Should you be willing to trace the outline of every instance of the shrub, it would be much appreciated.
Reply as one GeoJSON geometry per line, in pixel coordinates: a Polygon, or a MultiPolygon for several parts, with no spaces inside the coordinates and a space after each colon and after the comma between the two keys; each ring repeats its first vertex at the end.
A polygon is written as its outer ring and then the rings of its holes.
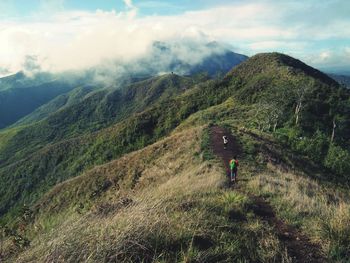
{"type": "Polygon", "coordinates": [[[346,150],[341,147],[334,144],[331,144],[329,148],[328,153],[325,159],[324,165],[328,168],[329,168],[334,171],[338,174],[340,175],[347,176],[350,174],[350,153],[346,150]]]}
{"type": "Polygon", "coordinates": [[[294,145],[296,149],[297,150],[308,156],[308,157],[317,162],[321,162],[322,163],[327,153],[327,149],[328,147],[329,141],[326,135],[320,131],[318,129],[311,138],[305,137],[300,137],[296,140],[294,145]]]}

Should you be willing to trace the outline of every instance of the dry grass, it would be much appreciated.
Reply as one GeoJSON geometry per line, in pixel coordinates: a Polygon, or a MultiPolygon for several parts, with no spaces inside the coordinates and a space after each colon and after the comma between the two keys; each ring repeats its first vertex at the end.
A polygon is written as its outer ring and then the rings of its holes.
{"type": "Polygon", "coordinates": [[[32,233],[33,238],[31,247],[17,258],[17,262],[76,262],[76,260],[87,262],[118,261],[154,261],[153,255],[161,256],[160,250],[165,251],[172,247],[178,249],[183,239],[189,239],[196,233],[198,221],[203,220],[201,211],[191,212],[186,210],[198,210],[190,206],[194,199],[210,189],[217,189],[223,180],[220,168],[205,162],[198,155],[202,128],[185,131],[137,152],[128,155],[106,165],[98,167],[79,177],[68,181],[54,188],[42,201],[38,206],[39,210],[39,215],[34,225],[37,233],[32,233]],[[75,212],[72,208],[89,198],[94,191],[96,186],[95,180],[110,181],[113,185],[101,193],[92,202],[91,208],[83,215],[75,212]],[[130,202],[123,206],[119,205],[121,198],[130,198],[130,202]]]}
{"type": "Polygon", "coordinates": [[[350,257],[350,199],[347,194],[321,185],[316,181],[304,176],[299,176],[292,173],[282,172],[270,166],[268,171],[258,174],[251,179],[248,184],[248,189],[256,194],[264,195],[269,198],[275,207],[278,213],[287,223],[295,225],[299,227],[305,232],[309,234],[313,241],[321,244],[324,250],[330,258],[340,261],[350,257]]]}
{"type": "Polygon", "coordinates": [[[144,149],[127,155],[106,165],[97,167],[81,176],[70,180],[54,188],[37,206],[38,214],[28,234],[31,238],[31,246],[8,260],[8,262],[218,262],[290,262],[289,258],[274,232],[272,228],[258,218],[248,209],[250,200],[243,194],[223,188],[225,179],[220,163],[214,160],[206,161],[201,156],[201,140],[203,136],[203,126],[174,134],[170,137],[144,149]],[[102,187],[106,181],[110,182],[107,187],[102,187]],[[79,207],[83,202],[84,208],[79,207]]]}

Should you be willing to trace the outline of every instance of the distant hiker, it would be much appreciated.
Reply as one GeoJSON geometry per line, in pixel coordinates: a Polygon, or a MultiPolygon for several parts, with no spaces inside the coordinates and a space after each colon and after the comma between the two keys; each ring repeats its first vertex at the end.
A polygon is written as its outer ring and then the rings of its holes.
{"type": "Polygon", "coordinates": [[[238,167],[238,163],[237,156],[234,156],[233,159],[231,159],[229,163],[230,167],[231,174],[230,175],[231,182],[235,182],[237,178],[238,167]]]}
{"type": "Polygon", "coordinates": [[[227,149],[228,140],[227,136],[223,136],[224,149],[227,149]]]}

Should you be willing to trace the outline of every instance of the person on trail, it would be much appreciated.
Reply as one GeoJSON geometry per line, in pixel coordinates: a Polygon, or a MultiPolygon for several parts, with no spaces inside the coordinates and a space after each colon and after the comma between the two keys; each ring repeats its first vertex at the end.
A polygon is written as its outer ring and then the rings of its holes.
{"type": "Polygon", "coordinates": [[[223,136],[224,149],[227,149],[228,140],[227,136],[223,136]]]}
{"type": "Polygon", "coordinates": [[[237,156],[234,156],[233,159],[231,159],[229,163],[230,167],[231,174],[230,175],[231,182],[236,182],[237,176],[238,167],[238,163],[237,156]]]}

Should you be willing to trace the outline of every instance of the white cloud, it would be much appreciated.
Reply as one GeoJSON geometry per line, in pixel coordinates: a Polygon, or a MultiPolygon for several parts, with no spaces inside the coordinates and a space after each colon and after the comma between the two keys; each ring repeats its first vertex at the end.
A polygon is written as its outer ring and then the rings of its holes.
{"type": "Polygon", "coordinates": [[[271,51],[279,49],[280,50],[292,50],[295,52],[304,50],[308,45],[308,43],[304,41],[284,41],[273,40],[269,41],[261,41],[255,42],[248,44],[248,47],[252,50],[258,52],[267,51],[271,51]]]}
{"type": "MultiPolygon", "coordinates": [[[[0,20],[0,68],[13,72],[23,69],[28,57],[35,57],[43,70],[58,71],[87,68],[108,60],[130,61],[147,53],[152,42],[156,40],[191,39],[200,42],[215,40],[227,42],[236,46],[242,51],[250,55],[258,52],[276,50],[299,55],[315,65],[330,62],[341,57],[333,52],[329,53],[330,58],[322,59],[321,52],[326,50],[309,50],[310,44],[322,40],[335,38],[350,39],[350,21],[345,11],[336,16],[336,8],[338,1],[320,5],[308,4],[302,5],[293,1],[284,1],[280,4],[273,1],[241,1],[204,10],[186,12],[180,15],[168,16],[138,16],[137,8],[131,0],[123,0],[127,8],[126,12],[108,12],[99,10],[95,12],[77,11],[63,11],[63,0],[42,1],[42,10],[62,10],[58,13],[50,15],[46,19],[26,21],[0,20]],[[316,24],[317,13],[325,15],[327,10],[334,15],[335,19],[325,18],[316,24]]],[[[348,58],[345,48],[338,52],[344,54],[348,58]]],[[[342,63],[349,65],[345,60],[341,59],[342,63]]],[[[346,5],[341,7],[346,11],[346,5]]]]}
{"type": "Polygon", "coordinates": [[[132,0],[123,0],[123,1],[128,8],[134,8],[134,6],[132,2],[132,0]]]}
{"type": "Polygon", "coordinates": [[[64,4],[65,0],[40,0],[40,12],[47,15],[55,12],[64,10],[64,4]]]}
{"type": "Polygon", "coordinates": [[[317,53],[304,57],[313,64],[318,65],[322,68],[330,68],[334,67],[335,68],[348,67],[349,70],[350,68],[350,47],[346,47],[338,50],[329,49],[323,50],[318,53],[317,53]]]}

